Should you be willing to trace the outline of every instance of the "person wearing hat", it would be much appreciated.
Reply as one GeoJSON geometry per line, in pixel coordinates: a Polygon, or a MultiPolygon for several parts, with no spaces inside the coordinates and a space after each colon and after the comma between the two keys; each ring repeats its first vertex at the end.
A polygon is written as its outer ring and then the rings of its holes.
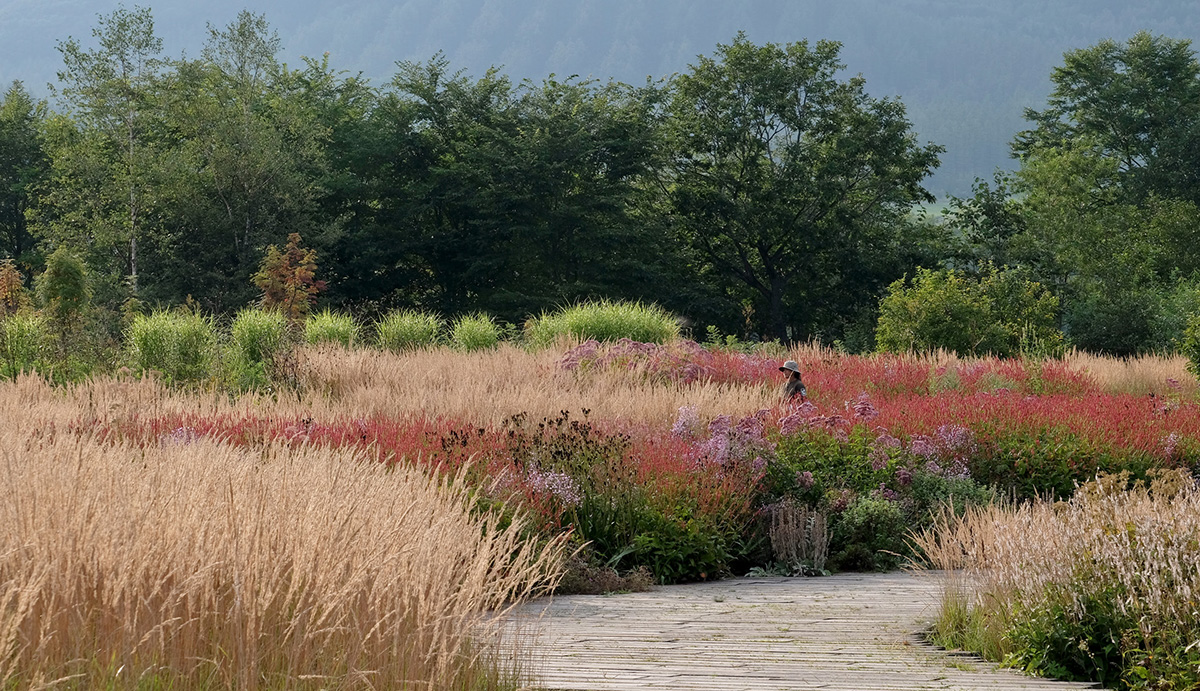
{"type": "Polygon", "coordinates": [[[803,384],[797,361],[792,360],[788,360],[778,370],[789,373],[786,383],[784,384],[782,397],[785,404],[789,403],[799,396],[802,401],[806,399],[806,388],[803,384]]]}

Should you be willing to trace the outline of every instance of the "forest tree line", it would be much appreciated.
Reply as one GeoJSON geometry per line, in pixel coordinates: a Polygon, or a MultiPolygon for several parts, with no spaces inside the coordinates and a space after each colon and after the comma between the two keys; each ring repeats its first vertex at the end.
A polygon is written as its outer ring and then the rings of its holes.
{"type": "Polygon", "coordinates": [[[67,249],[86,262],[102,326],[119,332],[123,314],[190,301],[210,313],[229,314],[259,297],[251,278],[269,248],[297,232],[317,254],[325,304],[369,317],[399,307],[453,316],[484,311],[516,325],[545,310],[595,297],[652,301],[683,317],[695,334],[712,325],[724,333],[792,341],[815,339],[860,351],[874,348],[881,298],[932,272],[1008,291],[980,293],[994,312],[1019,311],[1017,293],[1035,288],[1053,296],[1053,325],[1081,348],[1123,354],[1171,347],[1200,306],[1200,65],[1188,42],[1143,33],[1124,43],[1105,41],[1070,52],[1052,76],[1054,91],[1045,108],[1028,112],[1029,129],[1013,135],[1016,170],[977,184],[973,197],[951,200],[943,213],[924,213],[932,198],[922,185],[937,165],[941,147],[916,139],[901,100],[868,96],[862,77],[845,76],[837,42],[825,41],[756,45],[740,34],[667,80],[636,85],[557,76],[515,84],[497,69],[476,78],[456,71],[443,56],[398,64],[390,82],[378,86],[315,58],[293,67],[278,62],[279,41],[263,17],[245,11],[227,27],[212,27],[199,57],[166,58],[149,10],[134,7],[100,17],[90,41],[62,40],[63,68],[50,102],[39,102],[17,81],[0,101],[0,258],[12,259],[30,285],[54,250],[67,249]]]}

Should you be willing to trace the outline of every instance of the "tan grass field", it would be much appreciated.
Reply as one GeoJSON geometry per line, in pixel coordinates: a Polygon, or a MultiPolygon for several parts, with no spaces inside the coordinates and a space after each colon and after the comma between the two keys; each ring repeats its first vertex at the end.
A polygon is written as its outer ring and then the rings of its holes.
{"type": "Polygon", "coordinates": [[[554,585],[566,547],[562,541],[540,543],[521,537],[521,523],[502,530],[495,515],[472,513],[470,496],[461,482],[435,480],[410,467],[390,471],[345,452],[317,448],[240,450],[211,441],[164,442],[144,448],[108,444],[66,433],[70,420],[156,409],[221,406],[203,396],[173,394],[150,383],[102,381],[70,391],[55,391],[30,378],[0,387],[0,474],[5,489],[0,506],[0,688],[384,688],[465,689],[512,688],[520,670],[511,667],[520,657],[489,622],[503,610],[554,585]]]}
{"type": "MultiPolygon", "coordinates": [[[[308,349],[298,355],[299,389],[238,397],[202,389],[176,389],[125,374],[57,389],[30,375],[0,385],[0,667],[0,688],[361,688],[482,689],[514,687],[520,671],[510,663],[521,656],[489,623],[493,614],[552,587],[565,557],[564,543],[534,544],[473,511],[463,483],[434,481],[412,468],[386,470],[342,450],[272,447],[247,452],[209,440],[152,443],[146,448],[102,442],[77,430],[170,414],[248,414],[269,419],[444,416],[487,425],[521,412],[535,418],[590,409],[592,417],[668,428],[683,405],[694,406],[700,416],[744,415],[777,403],[777,384],[663,384],[614,370],[575,374],[559,370],[560,348],[533,352],[507,345],[493,351],[462,353],[441,349],[392,354],[372,350],[308,349]]],[[[1103,513],[1067,520],[1048,507],[1027,507],[1026,514],[975,516],[952,550],[985,550],[990,559],[1034,559],[1038,570],[1021,561],[978,561],[974,569],[1044,582],[1060,572],[1053,555],[1084,525],[1101,525],[1103,513]]],[[[1073,354],[1068,359],[1107,389],[1137,393],[1196,390],[1179,358],[1116,361],[1073,354]]],[[[1030,584],[995,576],[981,591],[1004,597],[1030,584]]],[[[1141,503],[1121,508],[1150,526],[1170,519],[1141,503]]],[[[837,353],[810,347],[787,354],[797,360],[837,360],[837,353]]],[[[944,354],[924,358],[932,367],[958,360],[944,354]]]]}

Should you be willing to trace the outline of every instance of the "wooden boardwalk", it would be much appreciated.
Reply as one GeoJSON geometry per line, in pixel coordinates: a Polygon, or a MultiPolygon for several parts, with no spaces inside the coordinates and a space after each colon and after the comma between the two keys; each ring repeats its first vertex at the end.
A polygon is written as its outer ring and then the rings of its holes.
{"type": "Polygon", "coordinates": [[[604,596],[568,596],[526,604],[516,618],[535,637],[533,669],[541,689],[601,691],[669,689],[676,691],[770,691],[800,689],[837,689],[849,691],[898,691],[934,689],[1010,691],[1019,689],[1064,690],[1095,687],[1030,678],[1010,670],[1001,670],[974,657],[947,653],[923,644],[918,633],[933,616],[938,596],[937,581],[930,575],[893,573],[889,574],[849,574],[820,578],[745,578],[710,583],[662,587],[651,592],[604,596]]]}

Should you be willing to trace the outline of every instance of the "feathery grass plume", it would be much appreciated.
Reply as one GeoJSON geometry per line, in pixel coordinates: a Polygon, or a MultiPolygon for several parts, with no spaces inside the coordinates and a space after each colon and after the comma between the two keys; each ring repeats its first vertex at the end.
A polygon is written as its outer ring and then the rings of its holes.
{"type": "MultiPolygon", "coordinates": [[[[0,689],[40,687],[58,680],[82,688],[386,688],[503,689],[526,681],[509,678],[507,640],[495,615],[552,587],[560,572],[567,542],[529,538],[520,514],[506,527],[494,513],[478,513],[461,479],[436,479],[402,464],[390,470],[347,451],[314,448],[237,450],[215,441],[173,434],[143,449],[65,434],[29,442],[41,425],[20,427],[7,422],[0,427],[0,448],[29,448],[29,453],[5,454],[0,466],[20,492],[0,505],[0,689]]],[[[0,408],[19,408],[20,384],[0,388],[0,408]]],[[[37,402],[37,407],[74,408],[71,400],[37,402]]],[[[28,422],[37,412],[17,415],[28,422]]]]}
{"type": "Polygon", "coordinates": [[[468,421],[498,424],[508,417],[523,412],[536,419],[555,416],[563,410],[591,409],[593,417],[669,427],[681,406],[694,405],[703,417],[725,414],[745,415],[774,404],[779,398],[773,386],[765,386],[760,382],[699,382],[687,388],[657,385],[619,370],[607,370],[582,378],[559,367],[561,354],[551,350],[530,351],[506,342],[496,348],[469,352],[440,348],[392,353],[369,349],[334,352],[306,348],[301,359],[307,364],[303,389],[325,392],[322,398],[308,399],[294,410],[299,414],[370,417],[374,415],[446,417],[468,421]],[[483,390],[477,377],[463,377],[465,371],[486,374],[487,386],[483,390]]]}
{"type": "Polygon", "coordinates": [[[1098,355],[1073,349],[1064,355],[1063,361],[1075,369],[1084,373],[1106,392],[1138,395],[1175,396],[1196,397],[1200,392],[1200,383],[1190,375],[1187,356],[1181,354],[1171,355],[1146,354],[1126,358],[1098,355]]]}
{"type": "Polygon", "coordinates": [[[931,528],[911,538],[931,566],[949,573],[945,610],[935,626],[945,644],[970,648],[1041,674],[1134,686],[1153,678],[1164,688],[1194,688],[1200,681],[1200,619],[1195,602],[1200,591],[1200,490],[1187,470],[1158,471],[1151,483],[1131,483],[1128,472],[1102,476],[1082,486],[1069,502],[1039,502],[969,508],[961,517],[945,511],[931,528]]]}
{"type": "Polygon", "coordinates": [[[390,311],[375,323],[376,344],[384,350],[395,352],[431,347],[437,344],[444,324],[441,318],[433,314],[412,310],[390,311]]]}
{"type": "Polygon", "coordinates": [[[133,368],[139,372],[158,371],[172,381],[197,382],[210,376],[216,349],[216,332],[211,318],[188,310],[161,310],[148,315],[138,315],[127,329],[126,341],[133,368]]]}
{"type": "Polygon", "coordinates": [[[500,329],[491,316],[481,313],[476,313],[463,316],[455,320],[451,326],[451,343],[458,349],[468,352],[495,348],[500,340],[500,329]]]}
{"type": "Polygon", "coordinates": [[[46,319],[42,315],[32,312],[18,312],[9,316],[0,318],[0,378],[15,379],[18,375],[32,371],[45,354],[51,339],[46,319]]]}
{"type": "Polygon", "coordinates": [[[304,329],[305,342],[311,345],[327,343],[337,344],[347,348],[357,344],[359,340],[359,329],[351,315],[334,313],[327,308],[321,312],[309,315],[306,319],[304,329]]]}
{"type": "Polygon", "coordinates": [[[527,322],[525,328],[526,341],[537,347],[548,347],[567,335],[580,340],[615,341],[625,338],[635,341],[661,344],[678,337],[680,332],[679,322],[677,318],[656,305],[647,305],[640,302],[626,302],[602,300],[582,303],[551,313],[545,313],[527,322]]]}

